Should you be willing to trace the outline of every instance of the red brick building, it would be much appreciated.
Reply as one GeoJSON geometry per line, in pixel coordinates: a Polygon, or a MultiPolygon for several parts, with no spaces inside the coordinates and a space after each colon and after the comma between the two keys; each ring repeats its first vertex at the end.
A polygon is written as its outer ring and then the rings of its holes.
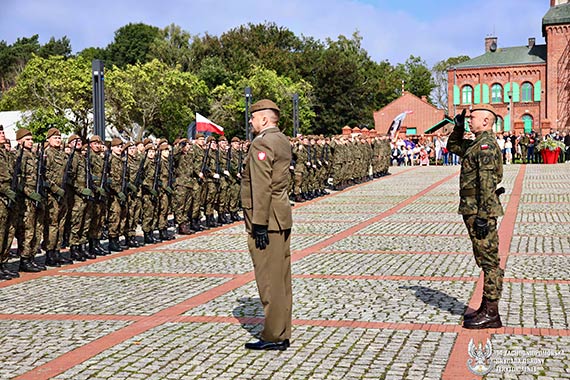
{"type": "Polygon", "coordinates": [[[504,131],[515,130],[519,132],[532,130],[546,132],[551,128],[560,131],[570,131],[570,0],[550,0],[550,8],[542,20],[542,30],[546,45],[535,45],[535,38],[529,38],[526,46],[499,48],[497,37],[485,37],[485,53],[479,56],[450,68],[448,72],[448,104],[450,112],[458,113],[474,104],[491,103],[496,109],[499,116],[495,127],[496,131],[504,131]]]}
{"type": "Polygon", "coordinates": [[[428,130],[441,122],[444,117],[444,110],[437,108],[428,102],[425,97],[420,98],[411,93],[405,91],[401,96],[373,114],[376,132],[380,135],[385,135],[392,123],[395,117],[404,112],[408,113],[400,128],[399,133],[410,135],[416,135],[423,134],[428,130]]]}

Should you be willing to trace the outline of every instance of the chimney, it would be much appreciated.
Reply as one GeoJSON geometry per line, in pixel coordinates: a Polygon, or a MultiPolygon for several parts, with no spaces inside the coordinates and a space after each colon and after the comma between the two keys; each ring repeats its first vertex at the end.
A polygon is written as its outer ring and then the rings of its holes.
{"type": "Polygon", "coordinates": [[[427,96],[426,95],[422,95],[421,98],[422,101],[427,102],[427,96]]]}
{"type": "Polygon", "coordinates": [[[489,36],[485,38],[485,52],[492,52],[496,51],[497,47],[497,37],[496,37],[489,36]]]}
{"type": "Polygon", "coordinates": [[[535,38],[533,37],[529,38],[528,39],[528,48],[531,49],[535,46],[535,38]]]}

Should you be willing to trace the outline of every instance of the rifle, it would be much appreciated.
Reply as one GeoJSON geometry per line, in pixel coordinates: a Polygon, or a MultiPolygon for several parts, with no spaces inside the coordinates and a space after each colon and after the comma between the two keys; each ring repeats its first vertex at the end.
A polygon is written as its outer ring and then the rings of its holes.
{"type": "Polygon", "coordinates": [[[243,171],[243,142],[240,142],[240,146],[238,158],[238,173],[241,177],[241,175],[243,171]]]}
{"type": "Polygon", "coordinates": [[[134,186],[138,189],[142,183],[142,173],[144,169],[144,165],[148,155],[148,151],[146,151],[145,154],[142,159],[137,170],[134,182],[134,186]]]}
{"type": "Polygon", "coordinates": [[[215,170],[217,175],[217,178],[213,178],[216,183],[219,183],[220,179],[220,167],[219,163],[220,157],[219,153],[220,151],[220,147],[218,146],[216,150],[215,158],[216,160],[215,166],[216,166],[215,170]]]}
{"type": "MultiPolygon", "coordinates": [[[[41,146],[37,152],[37,157],[36,180],[35,192],[39,194],[43,198],[45,197],[44,190],[44,183],[45,161],[45,146],[44,142],[40,142],[41,146]]],[[[34,201],[34,205],[37,209],[42,207],[41,201],[34,201]]]]}
{"type": "Polygon", "coordinates": [[[128,160],[128,155],[126,150],[122,152],[121,158],[123,161],[122,174],[121,187],[121,191],[125,196],[125,200],[121,202],[120,201],[121,205],[124,205],[126,201],[126,197],[128,188],[127,178],[128,160]]]}
{"type": "Polygon", "coordinates": [[[160,184],[161,164],[161,155],[160,151],[157,151],[157,154],[155,158],[155,169],[152,189],[157,195],[153,196],[156,198],[158,195],[160,184]]]}
{"type": "Polygon", "coordinates": [[[227,151],[226,160],[227,160],[226,165],[226,170],[229,174],[231,171],[231,162],[232,156],[231,152],[232,148],[233,147],[229,146],[227,151]]]}
{"type": "MultiPolygon", "coordinates": [[[[86,187],[93,192],[94,192],[93,183],[93,178],[91,170],[91,150],[89,142],[87,145],[86,158],[85,170],[86,182],[86,187]]],[[[93,196],[89,196],[85,198],[88,201],[92,201],[94,200],[93,196]]]]}
{"type": "Polygon", "coordinates": [[[174,176],[174,148],[172,147],[171,146],[168,161],[168,177],[167,186],[171,189],[173,189],[175,179],[174,176]]]}
{"type": "Polygon", "coordinates": [[[102,171],[101,176],[101,182],[99,188],[100,190],[97,195],[97,200],[102,202],[103,198],[103,193],[106,193],[107,189],[106,187],[108,179],[108,170],[110,162],[110,151],[106,149],[105,153],[104,162],[102,171]]]}
{"type": "MultiPolygon", "coordinates": [[[[65,166],[64,171],[62,178],[61,188],[65,190],[67,184],[69,173],[71,169],[75,152],[79,139],[76,139],[72,150],[69,156],[65,166]]],[[[63,199],[58,197],[58,201],[60,204],[63,199]]]]}
{"type": "MultiPolygon", "coordinates": [[[[204,154],[200,171],[202,173],[205,175],[207,173],[205,173],[209,157],[209,153],[211,144],[211,141],[210,141],[207,146],[205,151],[204,154]]],[[[202,180],[199,176],[198,181],[201,184],[203,182],[203,178],[202,180]]]]}
{"type": "MultiPolygon", "coordinates": [[[[11,182],[10,188],[13,192],[17,192],[18,191],[19,183],[19,178],[21,170],[21,167],[23,155],[24,150],[23,147],[18,148],[20,149],[19,153],[14,165],[14,169],[11,182]]],[[[7,208],[10,209],[13,207],[13,203],[11,199],[8,199],[7,208]]]]}

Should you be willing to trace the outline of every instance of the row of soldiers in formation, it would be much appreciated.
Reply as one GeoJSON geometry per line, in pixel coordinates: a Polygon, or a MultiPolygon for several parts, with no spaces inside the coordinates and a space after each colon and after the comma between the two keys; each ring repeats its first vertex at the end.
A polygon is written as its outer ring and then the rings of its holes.
{"type": "MultiPolygon", "coordinates": [[[[168,215],[173,214],[178,234],[188,234],[240,220],[240,180],[250,143],[234,137],[230,143],[223,135],[217,139],[198,133],[194,140],[178,139],[171,146],[166,139],[147,139],[137,143],[126,142],[114,137],[108,148],[96,134],[85,142],[76,134],[69,136],[64,147],[60,131],[53,127],[48,130],[45,143],[34,145],[32,133],[26,129],[17,130],[18,150],[11,150],[5,143],[4,132],[0,129],[0,158],[0,279],[10,279],[19,275],[6,266],[12,241],[18,239],[19,271],[33,272],[89,259],[141,245],[135,238],[137,226],[141,225],[144,236],[142,244],[151,244],[175,238],[168,231],[168,215]],[[41,247],[46,253],[45,265],[34,258],[41,247]],[[109,241],[106,247],[100,243],[105,228],[109,241]],[[62,253],[61,248],[70,245],[69,256],[62,253]]],[[[330,138],[308,136],[291,139],[292,158],[291,167],[291,198],[298,202],[326,194],[325,186],[338,190],[350,185],[387,174],[390,148],[388,139],[341,136],[330,138]]]]}

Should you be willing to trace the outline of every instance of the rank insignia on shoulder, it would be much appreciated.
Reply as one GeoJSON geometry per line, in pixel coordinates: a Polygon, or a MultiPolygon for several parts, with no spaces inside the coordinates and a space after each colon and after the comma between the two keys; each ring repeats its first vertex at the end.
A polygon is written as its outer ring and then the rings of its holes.
{"type": "Polygon", "coordinates": [[[266,157],[266,153],[264,152],[259,152],[257,156],[258,156],[258,160],[265,160],[266,157]]]}
{"type": "Polygon", "coordinates": [[[481,145],[481,150],[485,150],[489,148],[490,147],[486,144],[482,144],[484,145],[481,145]]]}

